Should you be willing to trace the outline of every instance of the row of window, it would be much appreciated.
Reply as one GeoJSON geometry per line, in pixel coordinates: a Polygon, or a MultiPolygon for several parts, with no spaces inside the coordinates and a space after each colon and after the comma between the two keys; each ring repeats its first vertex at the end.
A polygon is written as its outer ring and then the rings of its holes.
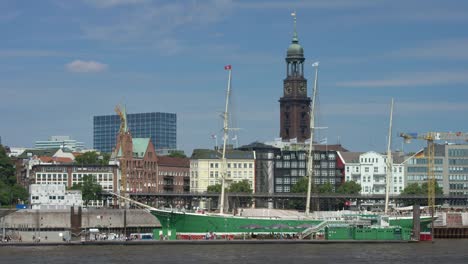
{"type": "MultiPolygon", "coordinates": [[[[408,160],[407,164],[412,165],[426,165],[427,163],[427,158],[410,158],[412,159],[408,160]]],[[[443,164],[443,159],[439,158],[435,158],[434,160],[434,164],[443,164]]]]}
{"type": "Polygon", "coordinates": [[[467,181],[468,179],[468,175],[449,175],[449,181],[467,181]]]}
{"type": "MultiPolygon", "coordinates": [[[[408,175],[407,177],[408,181],[427,181],[428,177],[427,175],[408,175]]],[[[438,181],[442,181],[443,179],[443,175],[435,175],[435,179],[438,181]]]]}
{"type": "Polygon", "coordinates": [[[161,176],[189,176],[189,172],[182,172],[166,171],[168,172],[164,171],[160,171],[157,173],[161,176]]]}
{"type": "MultiPolygon", "coordinates": [[[[360,166],[346,166],[346,172],[350,173],[350,170],[355,172],[359,172],[360,168],[360,166]]],[[[397,172],[402,173],[403,171],[403,167],[401,166],[395,167],[397,166],[393,167],[393,172],[397,172]]],[[[373,167],[373,172],[375,173],[379,173],[379,167],[373,167]]],[[[364,167],[364,172],[370,172],[370,168],[372,167],[366,167],[368,166],[364,167]]],[[[383,167],[383,173],[386,173],[387,169],[387,167],[383,167]]]]}
{"type": "MultiPolygon", "coordinates": [[[[425,166],[421,166],[423,167],[407,167],[407,172],[410,173],[415,173],[419,172],[423,173],[427,173],[427,167],[425,166]]],[[[434,171],[437,172],[443,172],[443,167],[434,167],[434,171]]]]}
{"type": "MultiPolygon", "coordinates": [[[[229,162],[228,164],[227,162],[227,167],[230,168],[253,168],[253,163],[233,163],[229,162]]],[[[210,168],[219,168],[221,167],[221,163],[210,163],[210,168]]]]}
{"type": "Polygon", "coordinates": [[[458,183],[454,184],[449,184],[449,189],[454,190],[468,190],[468,183],[458,183]]]}
{"type": "Polygon", "coordinates": [[[468,167],[449,167],[449,172],[460,173],[460,172],[463,173],[468,173],[468,167]]]}
{"type": "Polygon", "coordinates": [[[468,149],[449,149],[448,154],[451,157],[468,157],[468,149]]]}

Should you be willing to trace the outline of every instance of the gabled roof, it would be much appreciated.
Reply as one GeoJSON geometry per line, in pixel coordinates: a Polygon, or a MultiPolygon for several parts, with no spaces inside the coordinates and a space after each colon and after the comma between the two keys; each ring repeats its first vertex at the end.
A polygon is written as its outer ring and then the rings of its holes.
{"type": "Polygon", "coordinates": [[[60,149],[61,148],[53,148],[51,149],[26,149],[22,154],[17,157],[20,159],[28,159],[28,155],[26,154],[30,153],[33,155],[31,156],[44,157],[51,157],[55,155],[60,149]]]}
{"type": "Polygon", "coordinates": [[[133,156],[137,158],[143,158],[145,154],[149,144],[150,140],[150,138],[134,138],[132,139],[133,149],[133,156]]]}
{"type": "MultiPolygon", "coordinates": [[[[214,150],[206,149],[194,149],[193,153],[192,154],[191,159],[221,159],[222,157],[222,153],[214,150]]],[[[226,159],[254,159],[254,153],[255,152],[251,151],[231,150],[231,149],[226,151],[226,159]]]]}
{"type": "Polygon", "coordinates": [[[345,163],[359,163],[359,157],[365,152],[340,152],[341,155],[344,160],[345,163]]]}

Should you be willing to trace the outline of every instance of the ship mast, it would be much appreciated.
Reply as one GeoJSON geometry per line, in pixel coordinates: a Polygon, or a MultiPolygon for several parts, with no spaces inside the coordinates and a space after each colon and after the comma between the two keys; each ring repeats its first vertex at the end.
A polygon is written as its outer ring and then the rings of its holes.
{"type": "Polygon", "coordinates": [[[228,124],[228,112],[229,100],[231,85],[231,81],[232,69],[231,65],[227,65],[224,69],[229,71],[226,97],[225,110],[223,114],[224,123],[223,128],[223,138],[222,161],[222,173],[221,178],[222,180],[221,189],[220,214],[224,213],[225,188],[225,181],[227,174],[226,148],[228,136],[229,129],[228,124]]]}
{"type": "Polygon", "coordinates": [[[307,196],[306,205],[306,210],[305,212],[306,216],[310,216],[310,206],[311,194],[313,175],[313,140],[315,125],[314,126],[315,116],[315,102],[317,89],[318,75],[318,67],[320,63],[316,62],[311,65],[315,68],[315,74],[314,87],[312,99],[312,104],[310,114],[310,138],[308,156],[307,170],[308,182],[307,196]]]}
{"type": "Polygon", "coordinates": [[[387,214],[388,212],[389,199],[390,185],[390,181],[392,177],[393,163],[392,158],[391,147],[392,129],[392,125],[393,109],[394,101],[392,97],[391,102],[391,107],[390,118],[388,135],[387,156],[387,160],[386,164],[387,168],[386,179],[386,187],[385,204],[385,208],[384,213],[387,214]]]}

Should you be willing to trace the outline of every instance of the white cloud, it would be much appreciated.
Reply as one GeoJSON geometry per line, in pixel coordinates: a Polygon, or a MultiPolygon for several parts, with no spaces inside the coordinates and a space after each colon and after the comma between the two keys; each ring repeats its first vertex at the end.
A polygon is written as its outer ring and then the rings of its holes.
{"type": "Polygon", "coordinates": [[[122,5],[126,5],[139,4],[148,2],[148,0],[85,0],[83,1],[89,5],[91,5],[100,8],[108,8],[122,5]]]}
{"type": "Polygon", "coordinates": [[[66,69],[71,72],[82,73],[93,73],[106,71],[108,69],[108,65],[95,61],[89,61],[75,60],[65,65],[66,69]]]}
{"type": "Polygon", "coordinates": [[[465,71],[461,72],[427,72],[413,73],[409,75],[407,74],[401,76],[390,78],[370,80],[346,81],[336,83],[336,86],[340,87],[373,88],[401,87],[406,87],[427,86],[436,85],[459,84],[468,84],[468,72],[465,71]]]}

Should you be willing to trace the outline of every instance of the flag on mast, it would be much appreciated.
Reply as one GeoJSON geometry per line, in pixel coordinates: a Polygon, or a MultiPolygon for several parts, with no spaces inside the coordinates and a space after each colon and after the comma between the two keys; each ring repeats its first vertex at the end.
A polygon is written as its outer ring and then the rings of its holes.
{"type": "Polygon", "coordinates": [[[319,66],[319,62],[315,62],[311,65],[314,67],[318,67],[319,66]]]}
{"type": "Polygon", "coordinates": [[[232,68],[232,66],[231,65],[228,65],[224,66],[224,69],[227,70],[231,70],[232,68]]]}

